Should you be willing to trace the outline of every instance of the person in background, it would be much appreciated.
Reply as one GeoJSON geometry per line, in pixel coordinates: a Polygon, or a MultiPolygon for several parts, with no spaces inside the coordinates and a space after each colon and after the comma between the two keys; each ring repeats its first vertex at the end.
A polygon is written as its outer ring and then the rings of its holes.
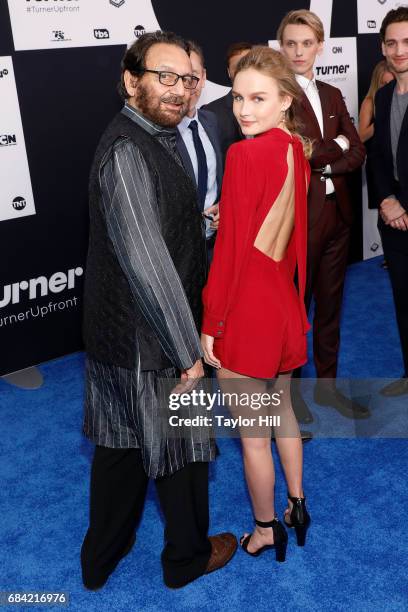
{"type": "MultiPolygon", "coordinates": [[[[231,90],[226,95],[207,104],[202,107],[215,113],[218,119],[220,130],[222,154],[224,161],[228,149],[230,145],[244,138],[238,122],[234,116],[233,111],[233,100],[231,90]]],[[[253,45],[248,42],[238,42],[232,44],[228,47],[226,56],[227,64],[227,71],[231,82],[233,81],[237,65],[241,58],[245,56],[251,49],[253,45]]]]}
{"type": "Polygon", "coordinates": [[[221,189],[223,170],[223,158],[221,150],[217,116],[209,110],[196,109],[206,81],[206,73],[204,56],[202,50],[196,42],[188,41],[189,56],[192,66],[192,74],[199,78],[197,86],[191,93],[187,114],[177,127],[176,144],[185,169],[197,187],[198,193],[198,204],[200,213],[204,214],[206,223],[206,239],[208,259],[211,260],[215,237],[219,222],[219,200],[221,189]]]}
{"type": "Polygon", "coordinates": [[[379,88],[387,84],[395,78],[394,74],[389,69],[385,60],[381,60],[375,67],[373,71],[369,89],[360,107],[359,122],[359,135],[362,142],[366,143],[374,136],[374,128],[375,106],[374,102],[375,96],[379,88]]]}
{"type": "MultiPolygon", "coordinates": [[[[288,60],[303,91],[303,96],[296,109],[297,117],[302,124],[301,135],[313,140],[313,151],[310,161],[312,172],[308,196],[308,276],[306,292],[306,306],[308,310],[313,296],[315,304],[313,327],[313,354],[317,377],[314,393],[314,400],[318,405],[331,407],[347,418],[368,418],[370,414],[368,408],[346,397],[336,386],[336,382],[340,341],[340,323],[344,284],[348,258],[350,235],[353,218],[353,205],[347,185],[347,175],[363,165],[366,152],[351,119],[340,89],[314,78],[314,66],[317,56],[323,52],[324,30],[320,17],[308,10],[297,10],[286,14],[278,29],[277,36],[282,52],[288,60]]],[[[295,412],[301,422],[309,422],[312,416],[299,390],[299,384],[293,384],[292,389],[295,412]]]]}
{"type": "MultiPolygon", "coordinates": [[[[393,73],[389,69],[385,60],[381,60],[375,67],[373,71],[370,86],[366,96],[361,104],[359,118],[359,134],[362,141],[365,145],[367,153],[367,157],[365,166],[368,200],[368,208],[373,209],[377,208],[375,195],[373,192],[373,185],[372,170],[370,162],[370,149],[372,142],[372,138],[374,134],[374,123],[375,111],[374,100],[378,89],[391,81],[395,78],[393,73]]],[[[385,259],[380,266],[384,268],[388,268],[385,259]]]]}
{"type": "Polygon", "coordinates": [[[388,12],[383,21],[380,30],[380,36],[383,54],[389,67],[395,75],[395,79],[379,89],[375,97],[375,112],[374,135],[370,154],[374,191],[379,212],[379,220],[378,224],[391,281],[403,360],[404,372],[401,378],[384,387],[380,392],[385,396],[391,397],[408,394],[408,120],[408,6],[402,6],[388,12]]]}

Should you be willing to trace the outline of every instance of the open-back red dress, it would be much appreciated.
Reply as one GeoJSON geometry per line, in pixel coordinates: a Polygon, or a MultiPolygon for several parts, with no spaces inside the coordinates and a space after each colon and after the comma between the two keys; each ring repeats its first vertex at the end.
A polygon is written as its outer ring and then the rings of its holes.
{"type": "Polygon", "coordinates": [[[307,230],[307,186],[310,175],[310,167],[304,155],[302,144],[299,139],[278,128],[274,128],[258,136],[232,145],[228,152],[220,205],[220,223],[207,285],[203,292],[204,312],[202,332],[215,337],[214,352],[223,367],[240,374],[258,378],[273,378],[280,372],[287,372],[304,364],[307,360],[306,332],[310,329],[304,305],[306,272],[307,230]],[[298,272],[298,291],[294,282],[296,263],[298,272]],[[279,261],[270,255],[280,251],[279,261]]]}

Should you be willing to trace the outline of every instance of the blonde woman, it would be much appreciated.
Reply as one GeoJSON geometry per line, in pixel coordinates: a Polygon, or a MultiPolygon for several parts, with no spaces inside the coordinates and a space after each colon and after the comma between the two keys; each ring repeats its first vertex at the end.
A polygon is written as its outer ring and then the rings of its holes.
{"type": "Polygon", "coordinates": [[[375,106],[374,104],[375,96],[379,88],[393,80],[394,76],[388,67],[385,60],[381,60],[375,67],[373,71],[370,86],[366,96],[361,104],[359,118],[359,135],[363,143],[373,137],[374,133],[374,126],[375,106]]]}
{"type": "MultiPolygon", "coordinates": [[[[204,316],[202,330],[202,343],[206,363],[217,368],[218,380],[223,391],[246,390],[256,394],[268,391],[268,380],[277,378],[276,390],[282,391],[280,410],[282,426],[275,436],[288,487],[288,507],[285,514],[285,524],[296,529],[299,546],[304,544],[310,518],[306,509],[302,480],[302,442],[290,398],[290,379],[292,370],[307,362],[306,335],[309,328],[304,303],[306,271],[307,221],[307,186],[311,172],[306,157],[310,152],[310,143],[303,141],[298,134],[291,102],[301,96],[301,91],[283,55],[267,47],[259,47],[252,49],[238,64],[233,84],[233,111],[244,135],[253,137],[232,145],[228,152],[220,208],[222,212],[212,265],[204,294],[204,316]],[[298,272],[298,292],[293,282],[296,264],[298,272]]],[[[245,474],[253,508],[256,526],[252,534],[245,534],[241,539],[241,546],[250,555],[257,556],[271,547],[275,548],[277,562],[286,560],[287,531],[276,516],[274,501],[275,474],[270,442],[271,431],[265,429],[254,436],[241,434],[245,474]]],[[[230,405],[230,411],[237,412],[238,405],[230,405]]]]}

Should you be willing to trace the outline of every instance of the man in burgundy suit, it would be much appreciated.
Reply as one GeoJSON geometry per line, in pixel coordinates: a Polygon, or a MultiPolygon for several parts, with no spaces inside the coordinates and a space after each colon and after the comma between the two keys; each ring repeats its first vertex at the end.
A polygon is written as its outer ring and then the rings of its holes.
{"type": "MultiPolygon", "coordinates": [[[[328,84],[315,80],[313,70],[316,56],[322,52],[324,37],[323,25],[318,16],[308,10],[297,10],[287,14],[280,24],[277,35],[283,53],[287,58],[304,93],[297,110],[302,134],[313,141],[314,151],[310,161],[312,173],[308,197],[308,277],[305,301],[308,309],[313,295],[315,302],[313,329],[314,358],[318,380],[314,393],[314,399],[317,404],[333,407],[344,416],[350,418],[368,418],[369,410],[346,397],[336,388],[335,382],[337,370],[340,335],[340,317],[352,219],[352,207],[347,186],[347,175],[361,166],[365,157],[365,151],[347,110],[340,90],[328,84]]],[[[292,395],[295,411],[300,421],[310,422],[313,418],[299,391],[299,384],[294,380],[292,395]]]]}

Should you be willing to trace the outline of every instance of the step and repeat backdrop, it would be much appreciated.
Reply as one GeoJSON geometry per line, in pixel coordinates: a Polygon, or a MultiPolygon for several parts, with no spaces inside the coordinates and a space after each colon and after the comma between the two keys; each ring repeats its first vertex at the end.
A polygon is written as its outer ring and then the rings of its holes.
{"type": "MultiPolygon", "coordinates": [[[[225,65],[225,52],[230,43],[243,40],[274,46],[278,24],[287,11],[299,8],[309,8],[319,14],[325,26],[326,36],[325,50],[316,68],[316,76],[340,88],[353,119],[357,125],[359,104],[367,91],[372,69],[381,57],[378,32],[384,13],[401,3],[383,0],[253,0],[249,12],[247,2],[221,3],[217,0],[203,0],[192,7],[191,0],[33,0],[0,0],[0,246],[2,250],[0,285],[0,375],[17,370],[81,349],[82,294],[88,230],[87,191],[88,173],[95,147],[104,128],[121,106],[116,90],[120,72],[120,62],[126,47],[147,30],[169,29],[196,40],[204,49],[209,79],[201,103],[223,96],[229,86],[225,65]]],[[[351,257],[355,260],[379,254],[381,247],[376,228],[376,212],[368,210],[364,179],[358,173],[350,179],[356,214],[351,257]]]]}

